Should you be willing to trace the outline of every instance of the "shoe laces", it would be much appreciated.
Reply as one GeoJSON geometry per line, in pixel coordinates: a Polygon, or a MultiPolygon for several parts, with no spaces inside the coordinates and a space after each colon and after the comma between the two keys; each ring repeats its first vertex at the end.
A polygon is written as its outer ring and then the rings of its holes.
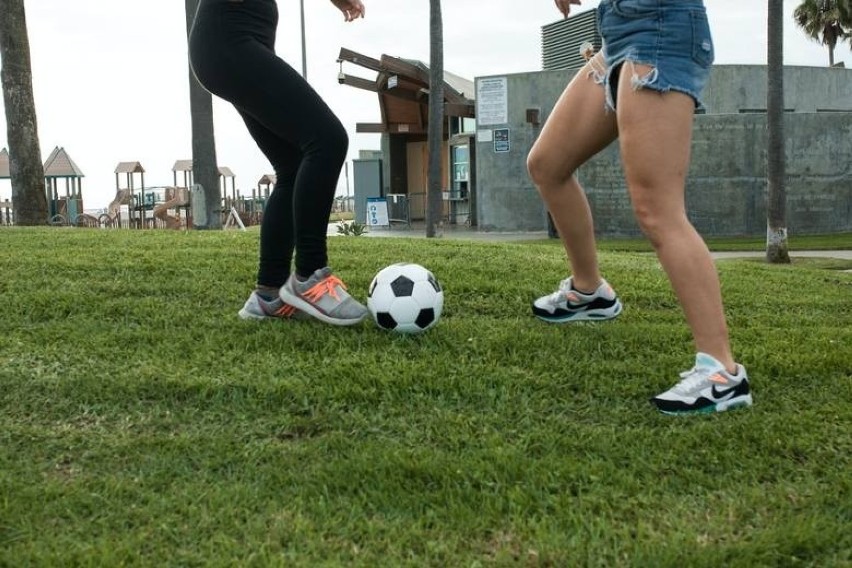
{"type": "Polygon", "coordinates": [[[555,303],[563,300],[569,291],[570,292],[572,289],[572,278],[568,277],[560,282],[558,289],[554,292],[549,295],[548,298],[551,303],[555,303]]]}
{"type": "Polygon", "coordinates": [[[681,380],[675,388],[678,390],[691,391],[697,387],[710,376],[714,374],[715,370],[702,367],[695,366],[688,370],[680,373],[681,380]]]}
{"type": "Polygon", "coordinates": [[[325,295],[329,295],[338,301],[342,301],[337,291],[337,286],[346,291],[346,287],[340,279],[333,275],[329,275],[306,291],[303,295],[305,299],[312,303],[316,303],[325,295]]]}

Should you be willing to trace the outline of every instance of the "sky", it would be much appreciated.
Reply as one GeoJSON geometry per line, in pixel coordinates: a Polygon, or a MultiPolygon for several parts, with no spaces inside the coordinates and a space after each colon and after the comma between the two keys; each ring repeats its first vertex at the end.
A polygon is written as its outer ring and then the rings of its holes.
{"type": "MultiPolygon", "coordinates": [[[[171,0],[26,0],[34,89],[42,155],[45,159],[56,146],[63,147],[83,172],[83,197],[86,210],[105,207],[116,195],[114,167],[121,161],[140,161],[146,171],[145,187],[172,185],[172,167],[177,159],[192,159],[184,1],[171,0]]],[[[356,134],[356,122],[380,122],[377,94],[337,84],[338,54],[341,46],[377,59],[384,54],[429,62],[429,2],[425,0],[365,0],[366,18],[347,24],[330,1],[305,0],[307,80],[337,114],[350,134],[349,171],[360,150],[379,149],[380,139],[378,134],[356,134]]],[[[444,23],[444,69],[472,80],[481,76],[541,70],[540,27],[561,18],[552,0],[445,0],[442,4],[444,23]]],[[[715,43],[717,64],[766,64],[766,3],[758,0],[705,0],[715,43]]],[[[271,168],[248,134],[240,118],[229,104],[214,97],[214,115],[218,162],[234,171],[237,187],[246,195],[271,168]]],[[[792,12],[801,0],[785,0],[785,65],[827,66],[828,49],[805,36],[792,22],[792,12]]],[[[279,55],[299,71],[302,64],[299,0],[278,0],[280,16],[276,49],[279,55]]],[[[847,42],[836,49],[835,58],[852,67],[852,53],[847,42]]],[[[373,80],[376,73],[345,63],[344,72],[373,80]]],[[[5,109],[0,115],[0,148],[7,147],[5,109]]],[[[0,200],[12,196],[10,180],[0,180],[0,200]]],[[[347,194],[346,176],[341,172],[338,195],[347,194]]],[[[578,11],[596,7],[599,0],[584,0],[578,11]]]]}

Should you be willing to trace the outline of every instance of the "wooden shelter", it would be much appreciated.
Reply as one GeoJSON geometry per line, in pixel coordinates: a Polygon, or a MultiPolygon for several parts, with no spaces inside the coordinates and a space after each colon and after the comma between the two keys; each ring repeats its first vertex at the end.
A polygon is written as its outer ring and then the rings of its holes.
{"type": "MultiPolygon", "coordinates": [[[[13,220],[12,207],[11,199],[0,199],[0,225],[7,225],[12,224],[13,220]]],[[[0,179],[10,179],[10,171],[9,154],[7,149],[3,148],[0,152],[0,179]]]]}
{"type": "Polygon", "coordinates": [[[55,147],[44,164],[45,186],[47,198],[49,217],[52,222],[63,219],[67,222],[76,222],[77,217],[83,214],[82,181],[84,175],[82,171],[71,158],[64,148],[55,147]],[[65,196],[59,197],[58,181],[65,179],[65,196]]]}
{"type": "Polygon", "coordinates": [[[277,176],[274,174],[264,174],[259,180],[257,184],[257,198],[268,198],[277,181],[277,176]]]}
{"type": "MultiPolygon", "coordinates": [[[[356,131],[360,133],[378,133],[382,135],[382,195],[403,194],[407,197],[409,211],[412,219],[425,218],[425,197],[427,188],[429,95],[430,70],[423,62],[384,55],[377,60],[342,47],[338,61],[342,66],[337,81],[341,84],[377,93],[381,123],[356,123],[356,131]],[[376,78],[371,80],[343,73],[343,63],[350,63],[377,73],[376,78]]],[[[445,212],[450,222],[474,223],[475,179],[470,173],[475,171],[474,139],[475,133],[475,87],[473,82],[446,71],[444,75],[444,125],[441,163],[445,205],[445,212]]],[[[356,199],[358,193],[356,177],[356,199]]]]}
{"type": "Polygon", "coordinates": [[[10,179],[10,164],[9,153],[7,149],[3,148],[0,152],[0,179],[10,179]]]}

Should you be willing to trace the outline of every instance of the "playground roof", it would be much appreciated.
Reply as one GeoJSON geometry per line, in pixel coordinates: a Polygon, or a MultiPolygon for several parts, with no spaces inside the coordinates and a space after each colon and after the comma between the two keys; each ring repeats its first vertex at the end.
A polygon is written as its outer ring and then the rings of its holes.
{"type": "Polygon", "coordinates": [[[120,162],[117,166],[114,173],[118,174],[125,173],[145,173],[144,169],[140,162],[136,161],[134,162],[120,162]]]}
{"type": "MultiPolygon", "coordinates": [[[[193,160],[177,160],[172,169],[173,172],[189,172],[193,171],[193,160]]],[[[235,178],[236,177],[232,170],[228,167],[222,166],[217,169],[220,176],[235,178]]]]}
{"type": "Polygon", "coordinates": [[[56,147],[47,159],[44,165],[44,173],[46,178],[80,178],[85,176],[80,168],[74,162],[67,153],[64,148],[56,147]]]}
{"type": "Polygon", "coordinates": [[[267,174],[262,176],[258,182],[258,185],[275,185],[278,177],[274,174],[267,174]]]}
{"type": "Polygon", "coordinates": [[[0,152],[0,179],[10,178],[10,171],[9,154],[7,149],[3,148],[0,152]]]}
{"type": "Polygon", "coordinates": [[[193,170],[193,160],[177,160],[174,165],[172,169],[173,172],[184,172],[193,170]]]}

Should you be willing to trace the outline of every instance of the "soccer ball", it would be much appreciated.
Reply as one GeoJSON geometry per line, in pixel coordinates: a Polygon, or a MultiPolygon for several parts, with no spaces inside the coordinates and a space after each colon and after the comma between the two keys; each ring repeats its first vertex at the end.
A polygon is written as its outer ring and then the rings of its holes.
{"type": "Polygon", "coordinates": [[[367,306],[375,322],[380,328],[406,334],[420,333],[433,327],[440,319],[444,299],[442,287],[432,273],[421,265],[410,263],[398,263],[386,267],[379,271],[371,282],[368,293],[367,306]]]}

